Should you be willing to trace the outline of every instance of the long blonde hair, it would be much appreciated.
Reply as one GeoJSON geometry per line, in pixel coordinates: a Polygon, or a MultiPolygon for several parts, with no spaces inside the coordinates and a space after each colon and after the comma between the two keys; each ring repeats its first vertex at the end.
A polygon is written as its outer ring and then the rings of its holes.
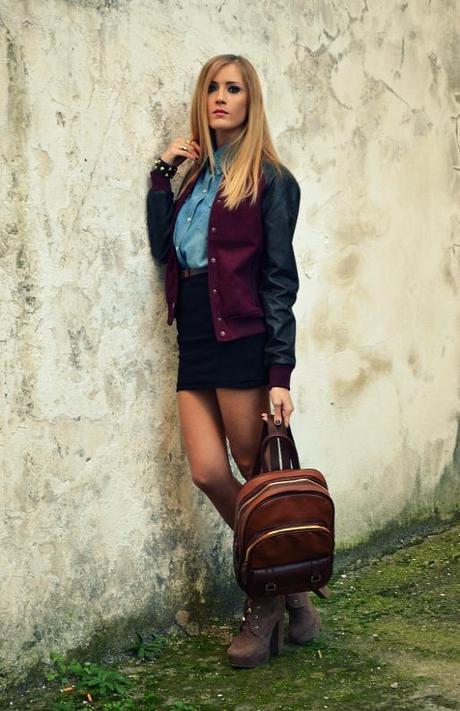
{"type": "Polygon", "coordinates": [[[208,121],[207,98],[210,83],[217,72],[225,65],[235,63],[240,67],[248,96],[247,109],[247,117],[238,136],[231,141],[221,163],[223,176],[221,185],[225,208],[235,209],[241,200],[251,196],[251,204],[256,203],[258,184],[261,173],[263,160],[270,161],[280,173],[281,161],[272,141],[264,107],[261,85],[256,70],[248,60],[240,55],[222,54],[213,57],[206,62],[201,70],[193,93],[190,117],[190,132],[201,148],[201,160],[193,164],[185,175],[179,194],[183,192],[189,183],[194,180],[209,158],[210,170],[214,172],[215,162],[211,132],[208,121]]]}

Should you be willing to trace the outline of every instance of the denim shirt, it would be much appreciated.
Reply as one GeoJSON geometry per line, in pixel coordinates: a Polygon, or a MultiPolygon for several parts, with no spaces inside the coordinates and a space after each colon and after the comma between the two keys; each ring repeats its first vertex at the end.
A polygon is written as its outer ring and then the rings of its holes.
{"type": "Polygon", "coordinates": [[[214,151],[216,165],[214,177],[210,171],[209,164],[206,171],[198,178],[192,191],[187,197],[178,213],[175,226],[173,239],[179,264],[183,268],[199,268],[208,266],[207,239],[210,211],[222,177],[221,161],[226,145],[224,144],[214,151]]]}

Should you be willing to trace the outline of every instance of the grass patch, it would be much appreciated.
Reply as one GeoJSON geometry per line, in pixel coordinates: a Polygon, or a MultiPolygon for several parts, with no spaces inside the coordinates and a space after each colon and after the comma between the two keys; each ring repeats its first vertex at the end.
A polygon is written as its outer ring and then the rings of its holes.
{"type": "Polygon", "coordinates": [[[228,665],[226,650],[239,625],[237,619],[230,624],[210,627],[197,636],[158,637],[148,642],[140,637],[127,658],[110,669],[89,664],[68,663],[56,656],[46,688],[33,689],[19,698],[10,697],[2,708],[12,711],[58,711],[92,708],[107,711],[145,711],[153,709],[172,709],[186,711],[213,711],[219,709],[237,711],[277,710],[290,711],[428,711],[460,708],[460,693],[456,683],[460,646],[457,630],[459,595],[460,526],[454,526],[444,532],[426,536],[423,540],[347,572],[337,573],[332,581],[333,596],[328,600],[313,599],[322,616],[323,628],[320,638],[304,646],[286,644],[284,654],[253,670],[235,669],[228,665]],[[65,684],[76,685],[65,693],[65,684]],[[91,693],[92,701],[83,696],[91,693]]]}

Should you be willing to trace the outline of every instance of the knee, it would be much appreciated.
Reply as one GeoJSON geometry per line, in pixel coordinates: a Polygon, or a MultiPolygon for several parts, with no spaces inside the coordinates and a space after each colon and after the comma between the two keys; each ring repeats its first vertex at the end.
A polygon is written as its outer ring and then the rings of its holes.
{"type": "Polygon", "coordinates": [[[219,486],[219,473],[214,468],[207,466],[209,467],[202,467],[196,470],[192,470],[192,480],[195,486],[196,486],[205,493],[211,492],[219,486]]]}

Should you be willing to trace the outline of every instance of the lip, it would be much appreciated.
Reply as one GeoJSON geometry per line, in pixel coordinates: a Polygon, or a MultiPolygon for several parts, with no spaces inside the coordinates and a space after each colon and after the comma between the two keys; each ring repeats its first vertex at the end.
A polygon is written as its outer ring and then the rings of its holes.
{"type": "Polygon", "coordinates": [[[228,112],[227,112],[223,110],[217,110],[212,113],[215,115],[228,115],[228,112]]]}

